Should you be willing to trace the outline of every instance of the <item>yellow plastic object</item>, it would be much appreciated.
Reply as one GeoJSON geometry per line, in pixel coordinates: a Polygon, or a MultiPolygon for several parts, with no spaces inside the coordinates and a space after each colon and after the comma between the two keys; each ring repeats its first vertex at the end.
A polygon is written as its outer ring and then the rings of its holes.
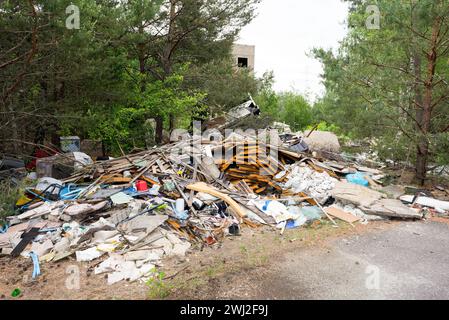
{"type": "Polygon", "coordinates": [[[24,205],[30,201],[32,200],[25,195],[23,195],[17,200],[16,205],[17,206],[19,207],[24,205]]]}
{"type": "MultiPolygon", "coordinates": [[[[34,198],[31,198],[28,196],[24,194],[17,200],[16,205],[16,206],[20,207],[26,204],[32,200],[34,198]]],[[[41,193],[35,190],[31,190],[35,193],[41,195],[41,193]]],[[[37,202],[42,201],[41,199],[37,198],[36,199],[37,202]]]]}

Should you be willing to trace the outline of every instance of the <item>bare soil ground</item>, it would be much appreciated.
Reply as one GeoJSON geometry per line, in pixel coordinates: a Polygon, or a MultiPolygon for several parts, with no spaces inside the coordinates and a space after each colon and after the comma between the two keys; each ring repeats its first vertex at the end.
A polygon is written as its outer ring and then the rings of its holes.
{"type": "Polygon", "coordinates": [[[41,263],[41,275],[35,280],[31,279],[33,267],[30,259],[18,258],[0,257],[0,299],[105,299],[110,300],[119,299],[241,299],[265,296],[259,284],[274,276],[273,267],[281,257],[291,251],[300,248],[321,248],[333,239],[359,235],[391,228],[398,222],[371,222],[367,225],[357,225],[355,229],[343,222],[339,223],[340,227],[335,229],[329,222],[322,222],[306,228],[288,230],[281,236],[278,230],[263,228],[254,229],[246,228],[242,229],[241,236],[227,238],[217,247],[212,248],[194,249],[185,259],[172,259],[164,261],[164,265],[159,268],[163,280],[150,282],[150,284],[122,282],[108,287],[105,275],[93,275],[93,269],[98,261],[90,263],[77,263],[73,257],[57,263],[41,263]],[[22,293],[18,298],[11,298],[11,292],[18,287],[22,293]]]}

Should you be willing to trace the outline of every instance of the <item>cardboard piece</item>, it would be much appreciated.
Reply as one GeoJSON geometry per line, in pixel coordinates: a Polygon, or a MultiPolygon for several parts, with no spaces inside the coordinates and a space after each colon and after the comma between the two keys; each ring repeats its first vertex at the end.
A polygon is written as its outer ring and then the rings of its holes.
{"type": "Polygon", "coordinates": [[[332,207],[327,207],[329,208],[325,208],[326,213],[334,217],[349,223],[352,224],[362,219],[350,213],[344,211],[338,208],[332,207]]]}

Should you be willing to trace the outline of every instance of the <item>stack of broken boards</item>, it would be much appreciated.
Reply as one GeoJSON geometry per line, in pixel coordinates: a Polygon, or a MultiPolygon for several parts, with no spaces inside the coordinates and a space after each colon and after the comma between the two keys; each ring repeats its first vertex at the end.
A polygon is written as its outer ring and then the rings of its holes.
{"type": "Polygon", "coordinates": [[[277,192],[287,196],[289,193],[282,189],[280,184],[286,182],[286,175],[278,174],[286,171],[285,165],[292,164],[300,161],[304,161],[314,170],[320,172],[326,171],[330,176],[337,177],[333,171],[315,160],[304,156],[298,153],[292,152],[285,149],[264,144],[256,140],[250,140],[238,142],[227,142],[218,148],[222,148],[223,159],[216,162],[220,169],[228,178],[233,185],[240,191],[247,194],[250,193],[260,194],[266,192],[277,192]]]}
{"type": "Polygon", "coordinates": [[[153,185],[161,184],[157,180],[152,178],[152,176],[163,175],[171,175],[176,174],[172,161],[160,150],[148,150],[146,151],[109,160],[96,162],[94,165],[87,166],[68,179],[63,180],[64,183],[77,182],[84,180],[95,180],[95,183],[102,184],[130,185],[139,179],[144,180],[153,185]],[[124,172],[128,172],[127,176],[124,172]]]}
{"type": "Polygon", "coordinates": [[[246,193],[252,193],[259,194],[270,189],[274,191],[282,192],[282,187],[277,183],[285,182],[285,177],[276,178],[277,174],[285,170],[285,165],[293,163],[301,159],[301,155],[284,150],[274,149],[272,146],[266,145],[254,140],[255,141],[229,142],[222,145],[224,156],[222,160],[217,161],[220,171],[224,172],[231,182],[238,189],[246,193]]]}

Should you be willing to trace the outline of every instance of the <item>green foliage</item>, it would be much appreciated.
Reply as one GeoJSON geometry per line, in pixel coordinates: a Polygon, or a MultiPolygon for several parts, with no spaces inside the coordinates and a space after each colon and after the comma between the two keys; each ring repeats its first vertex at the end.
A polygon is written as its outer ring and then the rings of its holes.
{"type": "Polygon", "coordinates": [[[273,89],[274,80],[274,76],[273,72],[266,72],[260,80],[258,94],[255,98],[256,102],[259,106],[263,115],[268,115],[273,121],[277,119],[279,108],[279,101],[278,96],[273,89]]]}
{"type": "Polygon", "coordinates": [[[207,97],[204,102],[210,107],[209,113],[213,115],[217,113],[224,112],[248,99],[248,94],[254,95],[257,93],[258,81],[250,70],[241,68],[236,70],[233,60],[228,59],[217,60],[198,66],[192,66],[187,72],[185,76],[186,84],[190,89],[196,89],[207,93],[207,97]]]}
{"type": "Polygon", "coordinates": [[[304,130],[309,126],[314,124],[315,120],[313,109],[312,107],[305,97],[295,92],[285,92],[277,93],[273,90],[274,76],[272,72],[268,72],[263,75],[262,79],[259,79],[259,92],[255,99],[256,103],[260,106],[263,116],[268,116],[273,121],[282,122],[288,124],[293,131],[300,131],[304,130]]]}
{"type": "Polygon", "coordinates": [[[400,1],[382,0],[372,1],[346,0],[350,4],[349,31],[336,54],[330,50],[316,49],[312,52],[324,66],[323,81],[326,88],[326,95],[314,105],[315,118],[337,125],[343,132],[352,137],[365,138],[377,138],[377,148],[382,158],[406,161],[416,160],[418,146],[423,143],[429,145],[429,160],[438,163],[449,163],[449,148],[447,148],[447,135],[449,119],[449,110],[447,106],[449,94],[447,83],[449,79],[449,44],[443,35],[449,28],[448,14],[449,1],[400,1]],[[378,5],[381,13],[380,28],[371,30],[365,27],[365,22],[369,15],[366,11],[367,4],[378,5]],[[439,37],[433,56],[432,32],[439,37]],[[432,71],[432,60],[435,56],[434,76],[428,73],[432,71]],[[424,99],[426,91],[431,100],[424,99]],[[422,117],[427,112],[429,118],[422,117]]]}
{"type": "Polygon", "coordinates": [[[289,125],[293,131],[302,131],[313,122],[312,108],[307,100],[301,95],[291,92],[286,93],[281,93],[278,98],[279,102],[279,120],[289,125]]]}
{"type": "Polygon", "coordinates": [[[77,132],[81,129],[90,139],[99,139],[103,141],[108,151],[114,155],[121,155],[119,144],[126,153],[137,148],[147,148],[152,146],[150,137],[154,137],[153,128],[147,120],[157,116],[167,117],[169,113],[182,114],[187,114],[204,99],[204,94],[184,91],[182,87],[183,79],[181,75],[175,74],[162,81],[147,81],[143,90],[140,85],[144,76],[137,72],[128,78],[127,105],[100,106],[89,108],[82,121],[74,124],[70,121],[66,125],[69,129],[70,134],[77,132]]]}
{"type": "Polygon", "coordinates": [[[316,128],[317,131],[327,131],[332,132],[337,134],[341,131],[339,127],[334,124],[329,124],[323,120],[316,125],[310,125],[305,129],[310,130],[316,128]]]}
{"type": "Polygon", "coordinates": [[[288,124],[293,131],[300,131],[305,129],[310,125],[314,123],[314,117],[312,107],[305,97],[299,94],[291,92],[276,93],[272,88],[274,80],[272,73],[266,73],[260,81],[259,93],[255,98],[256,103],[260,106],[262,115],[267,116],[273,121],[282,122],[288,124]]]}
{"type": "Polygon", "coordinates": [[[377,140],[375,144],[375,148],[377,152],[378,158],[382,161],[390,160],[396,163],[400,163],[402,161],[406,161],[411,164],[415,159],[416,155],[413,149],[414,148],[410,148],[410,142],[408,138],[401,133],[397,133],[397,134],[389,136],[383,136],[377,140]]]}
{"type": "Polygon", "coordinates": [[[441,165],[447,165],[449,162],[449,132],[444,132],[446,133],[440,133],[436,135],[435,140],[435,144],[434,148],[435,152],[435,158],[436,164],[441,165]]]}
{"type": "Polygon", "coordinates": [[[2,180],[0,183],[0,226],[2,221],[9,216],[15,215],[17,213],[16,209],[15,204],[17,200],[23,193],[25,185],[25,182],[22,182],[22,184],[18,185],[7,180],[2,180]]]}
{"type": "MultiPolygon", "coordinates": [[[[126,150],[147,147],[154,133],[147,120],[157,116],[158,123],[168,128],[174,123],[188,129],[192,118],[208,118],[211,109],[221,111],[240,103],[249,93],[256,94],[258,81],[247,71],[236,72],[230,61],[231,49],[238,32],[253,19],[258,0],[183,0],[179,1],[157,0],[124,1],[110,0],[80,0],[73,3],[80,8],[80,29],[68,29],[65,24],[68,16],[65,11],[71,0],[39,1],[5,0],[0,3],[0,23],[2,27],[0,65],[0,142],[2,149],[7,149],[2,140],[13,139],[34,140],[36,130],[45,129],[47,141],[54,134],[74,134],[84,138],[103,139],[108,149],[115,155],[119,154],[118,143],[126,150]],[[19,130],[22,123],[26,124],[27,130],[19,130]]],[[[15,144],[9,144],[9,152],[18,151],[15,144]]]]}

